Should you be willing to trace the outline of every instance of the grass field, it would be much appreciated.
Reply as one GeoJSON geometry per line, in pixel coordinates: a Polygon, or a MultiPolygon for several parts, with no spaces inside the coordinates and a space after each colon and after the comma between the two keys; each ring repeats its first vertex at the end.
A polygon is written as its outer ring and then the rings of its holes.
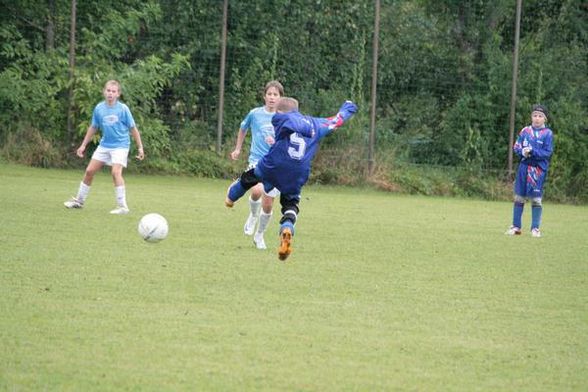
{"type": "MultiPolygon", "coordinates": [[[[107,212],[114,207],[114,192],[108,173],[98,175],[84,210],[66,210],[62,203],[76,191],[83,172],[48,170],[0,164],[0,390],[17,391],[46,390],[282,390],[541,391],[588,391],[588,208],[545,203],[543,238],[531,238],[528,232],[514,239],[503,234],[511,219],[511,203],[405,196],[348,188],[306,187],[292,255],[286,263],[277,261],[277,212],[265,239],[271,249],[259,252],[241,230],[248,208],[244,199],[231,211],[222,206],[228,181],[126,175],[130,215],[113,217],[107,212]],[[158,244],[145,244],[135,231],[141,215],[159,211],[170,223],[170,237],[158,244]]],[[[531,211],[525,210],[524,221],[527,227],[531,211]]]]}

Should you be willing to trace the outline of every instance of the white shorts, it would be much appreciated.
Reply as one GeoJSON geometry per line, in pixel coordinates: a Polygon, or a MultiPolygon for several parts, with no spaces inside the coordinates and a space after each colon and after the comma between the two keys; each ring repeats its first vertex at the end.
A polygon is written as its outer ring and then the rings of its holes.
{"type": "MultiPolygon", "coordinates": [[[[264,194],[265,194],[270,197],[275,198],[279,196],[280,195],[280,191],[276,188],[274,187],[268,192],[265,191],[265,187],[264,190],[264,194]]],[[[258,162],[252,162],[251,164],[250,162],[245,171],[248,171],[256,167],[257,163],[258,162]]]]}
{"type": "Polygon", "coordinates": [[[115,164],[119,164],[126,168],[128,158],[129,148],[106,148],[99,145],[92,156],[92,159],[102,162],[108,166],[112,166],[115,164]]]}

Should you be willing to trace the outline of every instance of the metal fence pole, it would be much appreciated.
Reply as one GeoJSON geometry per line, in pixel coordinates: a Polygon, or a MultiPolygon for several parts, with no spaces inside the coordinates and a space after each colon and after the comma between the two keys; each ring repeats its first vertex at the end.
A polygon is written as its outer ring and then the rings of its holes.
{"type": "Polygon", "coordinates": [[[380,11],[380,0],[375,0],[374,28],[373,47],[372,75],[371,96],[371,110],[370,131],[368,157],[368,176],[372,176],[375,164],[374,149],[375,144],[376,120],[377,87],[378,51],[379,53],[379,33],[380,11]]]}
{"type": "Polygon", "coordinates": [[[221,153],[223,129],[224,101],[224,93],[226,58],[227,34],[228,4],[228,0],[224,0],[223,9],[222,34],[221,43],[221,57],[220,66],[219,89],[218,117],[217,124],[217,138],[216,149],[217,155],[221,153]]]}
{"type": "Polygon", "coordinates": [[[517,0],[516,13],[515,38],[514,46],[512,74],[512,84],[510,108],[509,140],[508,153],[508,173],[509,177],[512,177],[513,171],[513,152],[512,147],[514,143],[515,123],[516,103],[517,87],[518,65],[520,26],[521,11],[522,5],[522,0],[517,0]]]}

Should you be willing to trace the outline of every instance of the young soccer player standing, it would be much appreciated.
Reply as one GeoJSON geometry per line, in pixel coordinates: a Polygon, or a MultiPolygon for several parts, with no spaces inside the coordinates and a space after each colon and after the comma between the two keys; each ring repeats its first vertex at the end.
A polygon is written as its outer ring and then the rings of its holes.
{"type": "Polygon", "coordinates": [[[275,143],[267,154],[259,160],[256,166],[242,173],[240,177],[229,187],[225,201],[225,206],[230,207],[245,194],[247,190],[262,182],[265,191],[276,187],[280,192],[280,198],[282,217],[280,221],[280,235],[281,241],[278,254],[280,260],[285,260],[292,252],[291,243],[298,214],[301,189],[308,179],[310,174],[312,160],[316,153],[321,140],[326,136],[344,124],[357,110],[357,106],[349,100],[343,104],[336,116],[328,118],[319,118],[303,115],[298,110],[298,101],[292,98],[285,97],[280,99],[277,107],[277,111],[272,120],[275,131],[275,143]]]}
{"type": "Polygon", "coordinates": [[[532,123],[521,130],[513,147],[514,152],[521,157],[514,185],[514,195],[513,218],[512,226],[506,231],[506,235],[521,235],[522,216],[526,198],[531,198],[532,212],[531,233],[533,237],[541,237],[540,227],[542,214],[542,203],[543,189],[553,149],[553,131],[545,125],[548,113],[544,105],[533,105],[531,116],[532,123]]]}
{"type": "Polygon", "coordinates": [[[129,108],[124,103],[117,101],[121,93],[121,87],[119,82],[115,80],[108,80],[105,85],[103,92],[105,100],[98,104],[94,109],[91,123],[81,144],[76,152],[78,157],[83,158],[87,146],[99,128],[102,134],[99,145],[95,151],[87,167],[82,181],[79,187],[77,195],[64,203],[65,207],[70,209],[83,207],[89,192],[95,174],[105,165],[111,166],[111,172],[114,184],[117,207],[109,213],[114,214],[126,214],[130,212],[127,206],[125,184],[122,173],[127,164],[128,155],[130,146],[130,135],[132,135],[138,148],[138,154],[136,158],[140,160],[144,159],[144,152],[141,137],[129,108]]]}
{"type": "MultiPolygon", "coordinates": [[[[256,107],[249,112],[241,123],[237,136],[236,146],[229,156],[235,161],[239,158],[244,140],[250,128],[252,137],[247,169],[254,168],[259,160],[266,155],[274,141],[274,130],[271,121],[276,109],[277,102],[283,94],[284,90],[280,82],[274,80],[267,83],[264,89],[264,106],[256,107]]],[[[272,214],[273,200],[278,194],[277,190],[268,190],[266,194],[261,184],[252,188],[249,200],[250,212],[244,226],[244,234],[253,236],[253,241],[258,249],[266,249],[264,238],[264,233],[270,221],[272,214]]]]}

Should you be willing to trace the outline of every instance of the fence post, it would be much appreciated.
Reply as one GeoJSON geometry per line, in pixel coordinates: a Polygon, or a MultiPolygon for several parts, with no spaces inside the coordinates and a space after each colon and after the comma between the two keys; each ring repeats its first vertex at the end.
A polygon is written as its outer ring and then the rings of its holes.
{"type": "Polygon", "coordinates": [[[374,152],[375,139],[376,117],[377,89],[377,76],[378,62],[379,40],[380,3],[380,0],[375,0],[374,26],[373,49],[372,74],[371,97],[371,110],[370,131],[368,155],[368,177],[370,177],[373,173],[375,163],[374,152]]]}
{"type": "Polygon", "coordinates": [[[220,156],[222,144],[224,101],[224,91],[225,73],[227,32],[228,6],[228,0],[224,0],[223,7],[223,11],[221,47],[220,75],[219,80],[219,99],[218,110],[216,151],[220,156]]]}
{"type": "Polygon", "coordinates": [[[69,54],[69,77],[68,100],[67,123],[68,142],[72,144],[75,136],[74,105],[75,107],[74,96],[75,72],[76,46],[76,30],[77,8],[77,4],[76,0],[72,0],[71,3],[70,35],[69,54]]]}
{"type": "Polygon", "coordinates": [[[512,87],[511,92],[510,113],[509,135],[508,158],[508,173],[510,179],[513,173],[513,152],[512,147],[514,143],[514,137],[516,104],[517,86],[518,64],[520,25],[521,12],[522,4],[522,0],[517,0],[516,13],[515,38],[513,58],[512,77],[512,87]]]}

